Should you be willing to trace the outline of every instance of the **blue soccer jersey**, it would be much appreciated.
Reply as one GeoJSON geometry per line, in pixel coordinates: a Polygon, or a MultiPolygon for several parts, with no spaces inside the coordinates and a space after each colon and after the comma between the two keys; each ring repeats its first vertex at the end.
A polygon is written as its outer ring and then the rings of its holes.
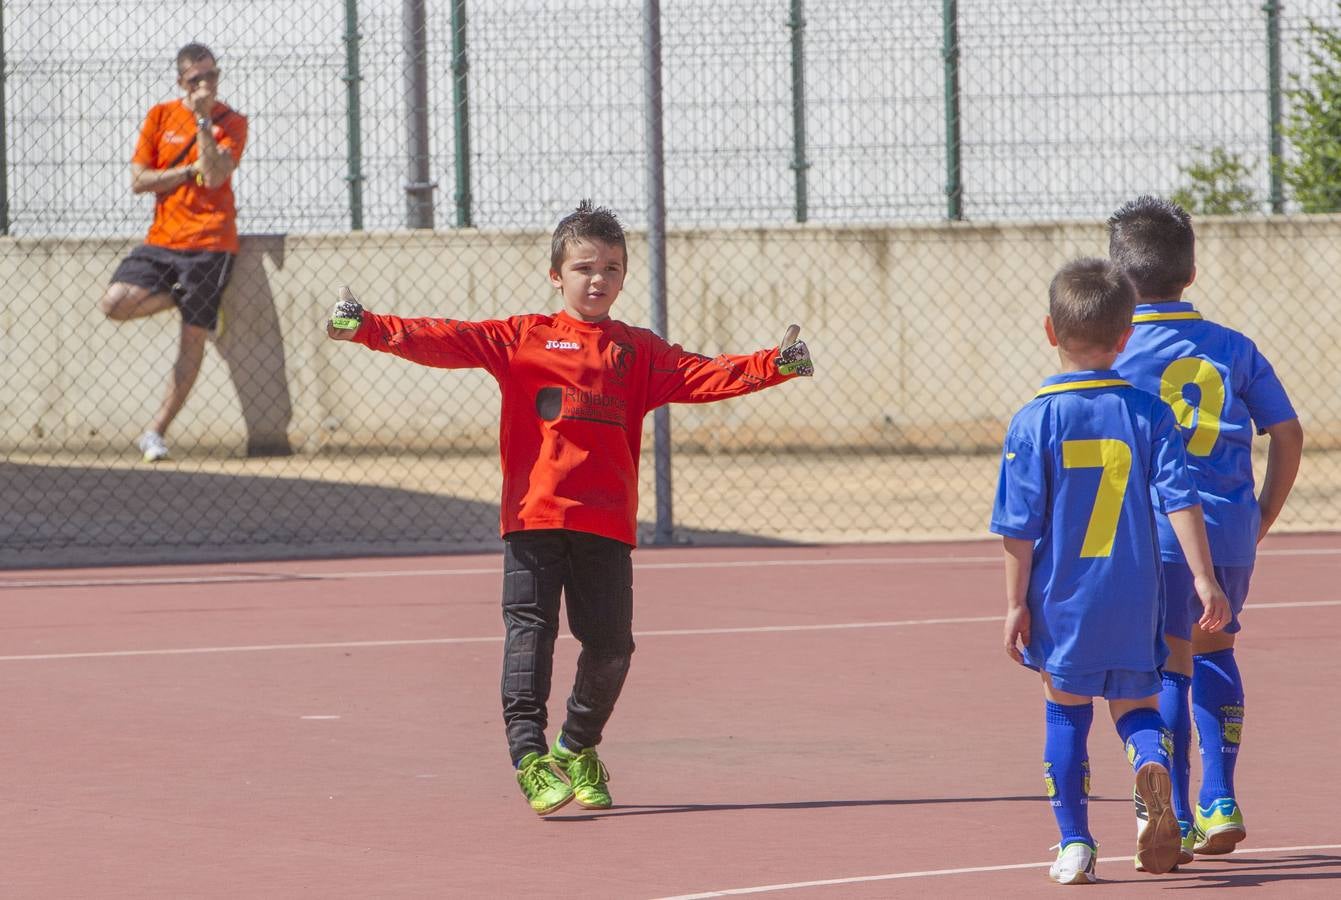
{"type": "Polygon", "coordinates": [[[1078,676],[1113,669],[1151,671],[1162,665],[1168,652],[1163,640],[1163,597],[1153,498],[1169,513],[1199,503],[1172,411],[1164,402],[1121,379],[1115,370],[1090,370],[1049,377],[1034,399],[1013,417],[1006,435],[991,526],[993,533],[1034,542],[1028,597],[1032,634],[1023,655],[1029,665],[1057,675],[1078,676]]]}
{"type": "MultiPolygon", "coordinates": [[[[1134,317],[1134,333],[1114,366],[1134,386],[1159,396],[1172,407],[1185,441],[1191,470],[1202,500],[1212,558],[1220,566],[1253,565],[1261,513],[1256,499],[1251,457],[1254,423],[1259,431],[1297,416],[1275,372],[1250,339],[1235,330],[1204,320],[1191,304],[1179,301],[1137,305],[1134,317]]],[[[1163,558],[1180,561],[1184,558],[1166,518],[1159,517],[1159,533],[1163,558]]]]}

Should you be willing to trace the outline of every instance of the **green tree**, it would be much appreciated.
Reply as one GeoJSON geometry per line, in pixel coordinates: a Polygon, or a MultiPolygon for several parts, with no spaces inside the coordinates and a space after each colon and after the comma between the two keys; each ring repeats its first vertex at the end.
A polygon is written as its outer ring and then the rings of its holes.
{"type": "Polygon", "coordinates": [[[1293,145],[1296,157],[1284,163],[1284,178],[1304,212],[1315,213],[1341,211],[1341,29],[1330,28],[1310,19],[1304,50],[1309,69],[1307,77],[1291,76],[1295,87],[1285,92],[1291,101],[1290,111],[1282,125],[1282,133],[1293,145]]]}
{"type": "Polygon", "coordinates": [[[1232,153],[1221,147],[1213,147],[1209,151],[1199,147],[1200,158],[1179,168],[1188,183],[1171,194],[1170,199],[1191,213],[1203,215],[1225,215],[1256,212],[1260,205],[1249,182],[1254,168],[1244,161],[1239,154],[1232,153]]]}

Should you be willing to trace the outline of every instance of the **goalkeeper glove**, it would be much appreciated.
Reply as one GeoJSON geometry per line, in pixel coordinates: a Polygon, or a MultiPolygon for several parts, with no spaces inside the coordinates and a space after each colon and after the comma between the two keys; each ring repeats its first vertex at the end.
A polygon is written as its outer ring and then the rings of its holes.
{"type": "Polygon", "coordinates": [[[338,301],[333,308],[328,325],[328,330],[353,332],[359,328],[362,319],[363,309],[348,287],[341,287],[338,301]]]}
{"type": "Polygon", "coordinates": [[[786,375],[813,376],[814,369],[808,348],[805,342],[798,339],[800,326],[793,324],[788,327],[780,345],[776,362],[779,373],[786,375]]]}

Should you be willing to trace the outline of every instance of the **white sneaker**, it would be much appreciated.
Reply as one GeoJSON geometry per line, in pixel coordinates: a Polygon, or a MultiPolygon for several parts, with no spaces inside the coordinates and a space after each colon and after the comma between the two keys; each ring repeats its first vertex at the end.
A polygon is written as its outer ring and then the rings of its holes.
{"type": "Polygon", "coordinates": [[[169,452],[162,436],[157,432],[149,430],[138,438],[137,445],[143,455],[143,460],[150,463],[157,462],[168,457],[169,452]]]}
{"type": "Polygon", "coordinates": [[[1049,870],[1049,876],[1054,882],[1067,885],[1078,884],[1092,884],[1098,880],[1095,874],[1096,848],[1082,842],[1072,842],[1061,848],[1057,858],[1049,870]]]}

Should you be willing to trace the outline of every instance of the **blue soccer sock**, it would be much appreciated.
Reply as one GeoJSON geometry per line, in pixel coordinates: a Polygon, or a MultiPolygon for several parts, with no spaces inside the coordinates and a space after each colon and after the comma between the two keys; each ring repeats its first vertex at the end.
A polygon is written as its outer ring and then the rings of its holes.
{"type": "Polygon", "coordinates": [[[1244,710],[1244,689],[1232,647],[1212,653],[1195,656],[1191,695],[1193,714],[1197,726],[1202,765],[1202,780],[1198,803],[1205,809],[1217,798],[1234,797],[1234,771],[1241,738],[1244,710]]]}
{"type": "Polygon", "coordinates": [[[1156,762],[1167,769],[1171,767],[1170,750],[1171,740],[1159,712],[1153,708],[1139,708],[1129,711],[1116,721],[1116,728],[1119,736],[1123,741],[1129,760],[1134,770],[1138,770],[1147,763],[1156,762]]]}
{"type": "Polygon", "coordinates": [[[1044,774],[1049,799],[1061,833],[1061,846],[1077,841],[1096,846],[1088,824],[1089,765],[1087,754],[1087,740],[1093,717],[1093,704],[1063,705],[1046,700],[1044,763],[1044,774]]]}
{"type": "Polygon", "coordinates": [[[1162,681],[1162,688],[1159,698],[1160,714],[1165,727],[1172,735],[1172,750],[1170,771],[1173,791],[1173,805],[1175,813],[1180,822],[1193,822],[1190,801],[1190,749],[1192,717],[1189,698],[1190,676],[1175,672],[1164,671],[1162,681]]]}

